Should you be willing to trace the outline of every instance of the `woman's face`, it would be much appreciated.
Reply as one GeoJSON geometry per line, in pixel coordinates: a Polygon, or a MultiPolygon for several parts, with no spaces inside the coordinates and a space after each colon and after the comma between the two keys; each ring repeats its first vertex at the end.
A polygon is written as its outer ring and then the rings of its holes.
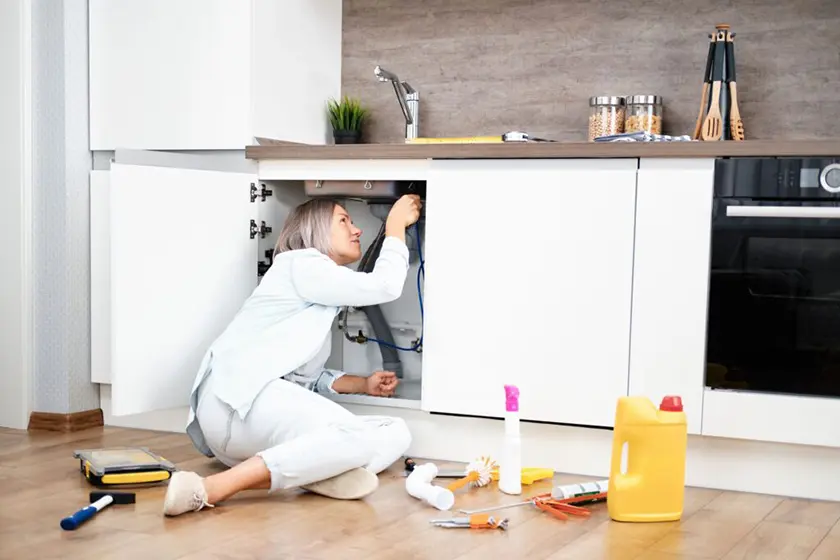
{"type": "Polygon", "coordinates": [[[331,258],[340,265],[344,265],[352,263],[360,259],[362,255],[360,239],[362,231],[353,224],[352,220],[346,210],[341,206],[336,203],[333,213],[331,233],[331,258]]]}

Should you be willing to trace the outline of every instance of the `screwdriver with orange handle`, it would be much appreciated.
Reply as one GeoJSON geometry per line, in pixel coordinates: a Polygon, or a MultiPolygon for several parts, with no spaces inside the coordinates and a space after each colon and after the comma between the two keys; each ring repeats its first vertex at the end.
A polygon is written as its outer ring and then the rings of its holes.
{"type": "Polygon", "coordinates": [[[498,519],[488,514],[475,514],[468,517],[460,517],[445,519],[436,519],[429,522],[439,527],[456,528],[485,529],[497,529],[506,530],[508,525],[508,519],[498,519]]]}

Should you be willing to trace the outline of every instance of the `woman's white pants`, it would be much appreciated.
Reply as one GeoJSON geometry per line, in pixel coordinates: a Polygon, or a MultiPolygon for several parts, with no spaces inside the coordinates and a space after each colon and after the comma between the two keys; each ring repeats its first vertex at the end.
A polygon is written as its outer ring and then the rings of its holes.
{"type": "Polygon", "coordinates": [[[211,372],[199,392],[196,416],[209,447],[218,460],[231,467],[253,456],[261,456],[271,474],[271,491],[303,486],[332,477],[360,466],[376,474],[390,466],[406,452],[411,442],[411,434],[402,418],[379,416],[357,416],[335,402],[291,382],[278,378],[266,386],[256,399],[244,421],[228,405],[216,398],[212,389],[214,376],[211,372]]]}

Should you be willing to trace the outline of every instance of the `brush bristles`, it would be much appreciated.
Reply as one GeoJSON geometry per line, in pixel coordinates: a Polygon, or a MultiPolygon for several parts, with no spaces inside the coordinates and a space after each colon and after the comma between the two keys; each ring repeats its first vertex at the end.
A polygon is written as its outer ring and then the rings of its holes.
{"type": "Polygon", "coordinates": [[[472,471],[478,474],[477,480],[472,481],[471,485],[475,487],[481,487],[485,486],[491,482],[491,474],[494,469],[497,468],[497,464],[489,457],[482,456],[468,464],[465,472],[468,476],[472,471]]]}

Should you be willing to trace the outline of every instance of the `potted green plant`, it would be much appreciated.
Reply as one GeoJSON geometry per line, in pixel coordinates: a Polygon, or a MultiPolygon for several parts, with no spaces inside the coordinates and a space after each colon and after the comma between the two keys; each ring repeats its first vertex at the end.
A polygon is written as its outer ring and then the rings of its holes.
{"type": "Polygon", "coordinates": [[[363,107],[358,99],[349,97],[345,95],[341,100],[331,99],[328,103],[328,113],[333,132],[334,140],[336,144],[347,144],[358,143],[361,136],[363,124],[368,113],[367,109],[363,107]]]}

